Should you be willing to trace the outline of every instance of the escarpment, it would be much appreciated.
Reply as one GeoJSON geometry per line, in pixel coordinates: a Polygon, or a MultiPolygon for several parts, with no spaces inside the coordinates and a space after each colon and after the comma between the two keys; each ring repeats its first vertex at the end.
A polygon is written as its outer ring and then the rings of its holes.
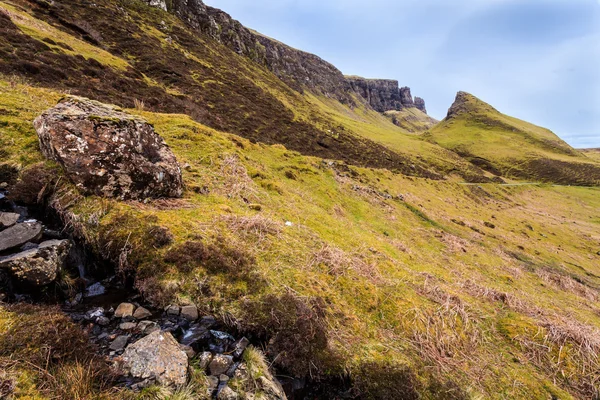
{"type": "Polygon", "coordinates": [[[417,97],[413,100],[410,87],[399,87],[399,83],[397,80],[379,79],[370,79],[354,76],[348,76],[346,79],[354,91],[360,95],[375,110],[379,112],[384,112],[393,110],[398,111],[408,108],[416,108],[426,113],[425,101],[421,98],[417,97]]]}

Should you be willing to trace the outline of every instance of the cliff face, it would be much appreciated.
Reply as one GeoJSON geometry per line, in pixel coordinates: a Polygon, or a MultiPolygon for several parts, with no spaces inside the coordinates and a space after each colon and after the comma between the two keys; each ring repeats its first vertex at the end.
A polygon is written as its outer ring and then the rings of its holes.
{"type": "Polygon", "coordinates": [[[360,77],[351,76],[346,78],[352,89],[368,102],[372,108],[379,112],[384,112],[393,110],[398,111],[408,108],[417,108],[426,113],[426,109],[424,100],[418,97],[413,100],[410,88],[406,87],[399,88],[399,82],[395,80],[371,79],[367,79],[360,77]]]}
{"type": "Polygon", "coordinates": [[[220,10],[207,6],[200,0],[172,0],[164,3],[164,0],[145,0],[151,5],[161,8],[165,7],[190,26],[206,34],[240,54],[248,57],[258,63],[265,66],[293,89],[301,91],[306,87],[312,91],[334,98],[346,104],[353,103],[350,93],[351,88],[341,72],[334,66],[315,55],[292,48],[277,41],[250,30],[226,13],[220,10]]]}
{"type": "Polygon", "coordinates": [[[208,35],[241,55],[245,56],[266,67],[290,87],[301,92],[306,88],[314,92],[336,99],[345,104],[355,105],[353,96],[356,92],[363,99],[375,110],[381,112],[415,107],[426,113],[425,102],[419,98],[413,99],[409,87],[400,88],[398,81],[381,79],[374,80],[357,77],[346,78],[336,67],[317,56],[291,47],[249,29],[223,11],[206,5],[200,0],[145,0],[149,5],[166,10],[176,15],[189,26],[208,35]]]}

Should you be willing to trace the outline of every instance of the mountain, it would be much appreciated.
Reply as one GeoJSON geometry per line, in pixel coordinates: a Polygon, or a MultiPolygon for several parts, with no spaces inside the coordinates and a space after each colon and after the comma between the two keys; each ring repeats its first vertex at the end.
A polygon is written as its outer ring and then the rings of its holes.
{"type": "Polygon", "coordinates": [[[0,0],[0,245],[16,240],[10,225],[33,224],[32,242],[53,238],[71,242],[73,251],[49,286],[24,286],[4,264],[39,250],[36,242],[0,247],[0,397],[86,399],[190,399],[220,397],[282,399],[277,379],[290,399],[350,398],[355,399],[587,399],[599,396],[600,308],[600,191],[594,152],[576,151],[547,130],[505,115],[462,91],[441,123],[427,116],[425,104],[397,81],[347,77],[326,61],[259,34],[199,0],[102,0],[88,1],[0,0]],[[142,375],[170,342],[172,366],[188,378],[183,388],[162,387],[159,380],[132,378],[133,369],[142,375]],[[137,183],[135,171],[154,186],[168,181],[160,171],[166,161],[178,184],[170,198],[142,197],[149,185],[137,183]],[[159,328],[174,336],[139,352],[148,329],[159,328]],[[111,197],[95,184],[132,187],[138,197],[111,197]],[[122,369],[132,354],[152,354],[134,368],[122,369]],[[108,292],[96,299],[89,294],[102,288],[108,292]],[[111,160],[94,170],[94,159],[111,160]],[[153,140],[129,140],[143,133],[153,140]],[[55,150],[50,139],[62,132],[55,150]],[[127,162],[145,156],[143,164],[127,162]],[[81,186],[86,177],[92,187],[81,186]]]}
{"type": "Polygon", "coordinates": [[[446,117],[441,123],[432,128],[427,136],[429,140],[455,152],[480,167],[498,176],[510,178],[565,184],[596,185],[600,184],[600,165],[586,157],[563,141],[551,131],[500,113],[490,105],[467,93],[459,92],[446,117]]]}

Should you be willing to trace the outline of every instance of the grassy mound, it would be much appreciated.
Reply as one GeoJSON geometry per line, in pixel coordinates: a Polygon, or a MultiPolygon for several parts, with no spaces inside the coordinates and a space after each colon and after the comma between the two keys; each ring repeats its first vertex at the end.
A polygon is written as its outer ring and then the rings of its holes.
{"type": "Polygon", "coordinates": [[[496,175],[513,178],[562,184],[587,185],[600,185],[600,164],[593,159],[584,156],[548,130],[502,114],[489,105],[469,94],[460,92],[445,119],[429,131],[427,139],[455,152],[481,168],[496,175]]]}

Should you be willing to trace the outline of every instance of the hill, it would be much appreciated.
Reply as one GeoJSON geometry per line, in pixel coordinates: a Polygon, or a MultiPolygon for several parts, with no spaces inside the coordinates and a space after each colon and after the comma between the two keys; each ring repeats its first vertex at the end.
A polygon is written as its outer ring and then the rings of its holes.
{"type": "Polygon", "coordinates": [[[429,131],[427,139],[455,152],[480,167],[498,176],[562,184],[598,185],[600,181],[600,165],[581,154],[548,130],[500,113],[490,105],[467,93],[459,92],[445,119],[429,131]]]}

